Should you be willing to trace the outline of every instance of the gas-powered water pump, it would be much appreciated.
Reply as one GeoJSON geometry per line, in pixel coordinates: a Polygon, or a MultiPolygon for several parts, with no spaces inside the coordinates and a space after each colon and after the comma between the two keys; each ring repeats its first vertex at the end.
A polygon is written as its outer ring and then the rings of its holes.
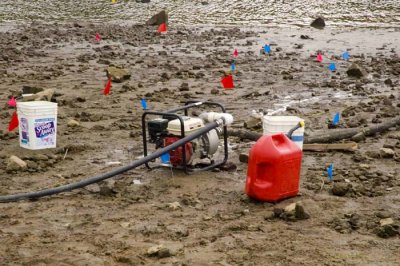
{"type": "MultiPolygon", "coordinates": [[[[164,112],[147,111],[143,113],[142,120],[142,130],[143,136],[144,156],[147,156],[147,142],[154,144],[156,149],[166,147],[189,135],[195,134],[208,123],[213,122],[218,119],[223,119],[229,124],[233,122],[233,117],[229,114],[225,112],[225,108],[221,104],[212,102],[204,102],[188,101],[185,105],[175,109],[164,112]],[[197,117],[189,117],[188,112],[189,108],[204,107],[218,107],[222,112],[203,112],[197,117]],[[155,115],[159,117],[150,120],[146,120],[147,115],[155,115]],[[183,111],[183,116],[176,113],[180,111],[183,111]],[[149,136],[147,139],[147,131],[149,136]]],[[[173,150],[169,151],[169,162],[174,167],[184,169],[187,173],[192,171],[201,170],[208,170],[223,164],[227,161],[228,156],[227,133],[226,124],[220,126],[212,129],[205,133],[199,134],[196,138],[173,150]],[[223,140],[224,158],[217,163],[214,157],[220,146],[220,137],[223,140]]],[[[147,162],[147,167],[151,168],[147,162]]]]}

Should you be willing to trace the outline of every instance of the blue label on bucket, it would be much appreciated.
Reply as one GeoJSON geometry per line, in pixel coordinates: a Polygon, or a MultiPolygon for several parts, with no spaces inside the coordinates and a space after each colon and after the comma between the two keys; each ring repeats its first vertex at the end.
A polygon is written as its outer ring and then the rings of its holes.
{"type": "Polygon", "coordinates": [[[36,137],[39,138],[44,138],[52,134],[54,134],[55,130],[54,123],[53,121],[48,121],[50,122],[39,123],[35,123],[35,129],[36,137]]]}
{"type": "Polygon", "coordinates": [[[55,145],[56,132],[55,125],[55,119],[53,118],[47,118],[43,119],[35,119],[34,127],[36,138],[36,145],[39,146],[50,146],[55,145]]]}
{"type": "Polygon", "coordinates": [[[295,142],[300,142],[304,140],[304,136],[291,136],[291,140],[295,142]]]}
{"type": "Polygon", "coordinates": [[[24,144],[28,144],[29,142],[29,131],[28,122],[26,118],[22,117],[20,120],[21,136],[21,143],[24,144]]]}

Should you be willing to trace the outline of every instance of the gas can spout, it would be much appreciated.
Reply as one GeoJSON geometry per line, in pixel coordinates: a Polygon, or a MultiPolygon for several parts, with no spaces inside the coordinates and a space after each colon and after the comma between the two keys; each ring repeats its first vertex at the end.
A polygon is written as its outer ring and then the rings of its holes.
{"type": "Polygon", "coordinates": [[[221,119],[223,119],[225,125],[231,125],[233,122],[233,117],[231,114],[227,113],[208,112],[207,112],[200,114],[200,116],[199,117],[204,120],[204,121],[209,123],[221,119]]]}
{"type": "Polygon", "coordinates": [[[291,139],[293,132],[300,128],[304,127],[305,124],[304,121],[300,121],[298,124],[287,132],[286,135],[289,139],[291,139]]]}

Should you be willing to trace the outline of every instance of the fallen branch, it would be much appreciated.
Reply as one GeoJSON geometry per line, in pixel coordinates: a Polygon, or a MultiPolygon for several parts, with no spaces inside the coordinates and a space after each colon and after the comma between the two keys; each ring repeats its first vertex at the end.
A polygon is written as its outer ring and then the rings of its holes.
{"type": "Polygon", "coordinates": [[[400,117],[396,117],[395,119],[376,125],[371,126],[363,128],[359,128],[341,129],[330,130],[321,134],[316,133],[313,135],[309,136],[305,139],[304,143],[329,143],[345,139],[349,139],[353,137],[358,134],[366,136],[371,136],[377,133],[384,132],[393,127],[400,125],[400,117]]]}
{"type": "MultiPolygon", "coordinates": [[[[400,125],[400,117],[397,117],[391,120],[380,124],[362,128],[336,129],[332,129],[328,131],[316,132],[312,135],[304,137],[304,144],[319,143],[330,143],[341,140],[345,139],[349,139],[353,137],[358,134],[365,136],[370,136],[378,133],[387,131],[390,128],[400,125]]],[[[256,141],[263,135],[260,133],[242,130],[228,130],[229,137],[230,136],[238,137],[242,139],[247,139],[256,141]]]]}

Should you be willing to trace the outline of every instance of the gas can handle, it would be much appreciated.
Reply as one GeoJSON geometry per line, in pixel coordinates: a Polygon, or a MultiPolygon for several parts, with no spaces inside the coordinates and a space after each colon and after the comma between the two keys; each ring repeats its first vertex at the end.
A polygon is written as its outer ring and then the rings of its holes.
{"type": "Polygon", "coordinates": [[[298,124],[287,132],[286,135],[289,139],[291,139],[293,132],[300,128],[304,127],[305,124],[304,121],[300,121],[298,124]]]}

